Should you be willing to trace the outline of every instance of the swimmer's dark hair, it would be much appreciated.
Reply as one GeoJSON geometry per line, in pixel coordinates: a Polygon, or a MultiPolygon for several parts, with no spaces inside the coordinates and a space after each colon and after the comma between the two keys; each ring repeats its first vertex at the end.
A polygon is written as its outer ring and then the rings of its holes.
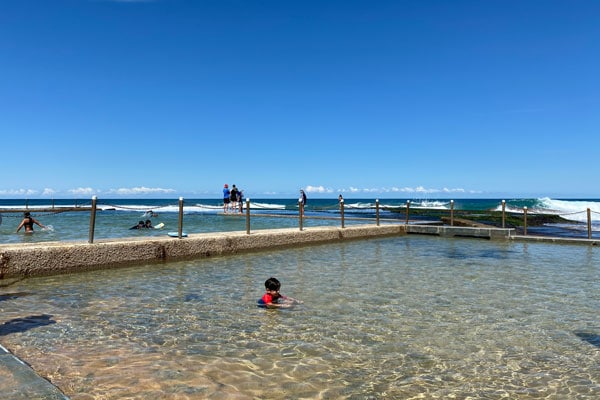
{"type": "Polygon", "coordinates": [[[272,277],[271,277],[265,281],[265,288],[269,290],[279,291],[281,286],[281,284],[276,278],[272,277]]]}
{"type": "Polygon", "coordinates": [[[30,217],[30,212],[26,211],[28,212],[24,212],[24,217],[26,218],[30,217]]]}

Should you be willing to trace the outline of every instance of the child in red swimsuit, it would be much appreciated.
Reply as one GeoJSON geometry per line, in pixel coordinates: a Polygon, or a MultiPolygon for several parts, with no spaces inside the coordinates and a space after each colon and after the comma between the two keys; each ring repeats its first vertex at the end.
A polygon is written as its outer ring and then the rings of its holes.
{"type": "Polygon", "coordinates": [[[281,284],[276,278],[272,277],[265,281],[265,286],[266,292],[258,302],[258,307],[269,308],[288,308],[296,304],[302,304],[302,302],[293,298],[280,294],[280,290],[281,284]]]}

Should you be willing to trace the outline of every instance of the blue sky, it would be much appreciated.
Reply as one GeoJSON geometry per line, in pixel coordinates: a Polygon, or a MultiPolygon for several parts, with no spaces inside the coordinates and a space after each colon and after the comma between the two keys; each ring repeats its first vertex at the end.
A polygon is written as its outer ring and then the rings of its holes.
{"type": "Polygon", "coordinates": [[[599,198],[600,107],[600,1],[540,1],[235,0],[3,0],[0,15],[0,135],[2,144],[0,198],[147,197],[219,198],[224,182],[243,188],[247,197],[296,197],[300,187],[316,197],[395,198],[536,197],[599,198]]]}

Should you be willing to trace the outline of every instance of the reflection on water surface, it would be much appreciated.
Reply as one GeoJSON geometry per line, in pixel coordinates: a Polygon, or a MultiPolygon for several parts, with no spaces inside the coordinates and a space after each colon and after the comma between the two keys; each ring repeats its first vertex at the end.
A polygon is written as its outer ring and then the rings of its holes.
{"type": "Polygon", "coordinates": [[[600,305],[598,249],[589,247],[512,243],[412,236],[337,244],[105,271],[29,279],[1,289],[2,323],[49,315],[48,323],[1,333],[0,341],[74,399],[97,399],[308,398],[512,398],[567,398],[590,399],[600,397],[600,349],[596,342],[600,329],[597,317],[600,305]],[[282,292],[306,302],[291,310],[266,310],[256,307],[256,300],[263,294],[263,280],[274,275],[282,281],[282,292]]]}

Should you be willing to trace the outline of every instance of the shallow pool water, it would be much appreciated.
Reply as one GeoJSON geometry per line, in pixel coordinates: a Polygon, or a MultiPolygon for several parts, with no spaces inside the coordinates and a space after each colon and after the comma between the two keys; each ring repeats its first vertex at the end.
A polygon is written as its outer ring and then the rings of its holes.
{"type": "MultiPolygon", "coordinates": [[[[90,215],[86,212],[65,212],[56,214],[47,214],[37,217],[43,225],[49,225],[52,229],[42,229],[36,225],[33,234],[25,234],[23,229],[20,233],[14,233],[22,218],[21,214],[12,214],[3,218],[3,222],[0,226],[0,244],[23,243],[33,243],[55,241],[82,241],[87,242],[90,238],[90,215]]],[[[98,213],[94,221],[93,240],[129,238],[146,238],[166,236],[168,232],[177,232],[179,228],[179,217],[177,213],[161,213],[153,219],[153,225],[164,224],[163,229],[129,229],[133,226],[137,225],[139,220],[144,220],[139,212],[103,211],[98,213]]],[[[236,231],[247,231],[246,216],[237,214],[227,215],[212,213],[189,213],[182,218],[182,230],[188,234],[236,231]]],[[[268,229],[291,228],[299,228],[299,218],[293,213],[252,215],[249,221],[249,227],[252,232],[268,229]]],[[[303,228],[319,226],[341,226],[341,222],[336,217],[310,216],[303,220],[303,228]]],[[[367,224],[374,224],[376,219],[353,218],[349,217],[345,219],[345,225],[367,224]]],[[[382,219],[381,223],[393,222],[398,223],[399,219],[382,219]]]]}
{"type": "Polygon", "coordinates": [[[404,236],[198,260],[23,280],[0,290],[0,342],[74,399],[201,399],[205,398],[270,399],[378,399],[445,398],[592,399],[600,397],[600,250],[592,247],[404,236]],[[282,280],[282,293],[304,300],[304,304],[288,310],[264,310],[255,305],[264,290],[263,282],[272,275],[282,280]]]}

